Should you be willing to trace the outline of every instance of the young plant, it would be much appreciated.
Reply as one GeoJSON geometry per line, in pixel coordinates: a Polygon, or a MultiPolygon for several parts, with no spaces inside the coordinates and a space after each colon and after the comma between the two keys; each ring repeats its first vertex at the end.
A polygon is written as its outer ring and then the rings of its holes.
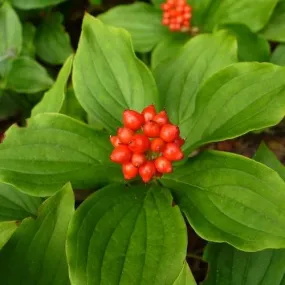
{"type": "Polygon", "coordinates": [[[134,54],[130,36],[126,31],[104,25],[101,21],[85,14],[79,45],[73,61],[72,81],[76,97],[89,116],[104,129],[99,130],[61,113],[65,92],[55,92],[66,85],[70,71],[71,57],[64,66],[54,88],[47,93],[24,128],[13,126],[6,132],[4,141],[0,146],[0,177],[2,182],[12,185],[17,193],[39,197],[50,197],[42,204],[36,219],[25,219],[9,240],[9,236],[15,229],[15,217],[6,218],[13,226],[0,253],[0,271],[1,281],[6,284],[18,284],[24,280],[29,284],[146,284],[163,285],[196,284],[185,260],[187,245],[186,223],[190,224],[197,234],[206,240],[219,243],[225,242],[243,251],[285,248],[285,183],[275,171],[260,163],[238,155],[215,151],[206,151],[194,157],[188,157],[196,149],[207,143],[233,138],[251,131],[275,125],[284,118],[285,102],[285,69],[268,63],[236,63],[237,46],[234,38],[222,31],[209,35],[202,35],[190,40],[188,48],[193,50],[185,60],[185,49],[178,53],[171,65],[155,72],[156,82],[150,71],[134,54]],[[169,161],[162,143],[174,145],[183,160],[173,163],[173,169],[163,161],[153,165],[153,151],[157,150],[169,161]],[[77,192],[84,189],[98,190],[80,205],[73,216],[74,198],[68,181],[77,192]],[[138,171],[147,183],[134,179],[125,181],[121,167],[113,161],[129,163],[122,168],[127,179],[134,177],[138,171]],[[161,176],[153,178],[154,172],[162,165],[166,172],[161,176]],[[113,144],[125,152],[115,156],[113,144]],[[144,155],[133,159],[131,152],[144,155]],[[159,129],[155,123],[164,122],[159,129]],[[55,100],[58,93],[61,100],[55,100]],[[117,138],[109,139],[117,133],[117,138]]]}

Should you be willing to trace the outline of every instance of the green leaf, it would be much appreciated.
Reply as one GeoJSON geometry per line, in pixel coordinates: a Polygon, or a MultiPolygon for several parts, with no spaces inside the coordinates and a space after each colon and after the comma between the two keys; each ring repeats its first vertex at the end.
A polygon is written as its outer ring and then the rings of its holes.
{"type": "Polygon", "coordinates": [[[65,31],[63,24],[64,17],[61,13],[55,12],[47,17],[39,27],[37,30],[35,40],[36,52],[40,59],[48,63],[58,65],[63,64],[66,60],[73,52],[70,41],[69,35],[65,31]]]}
{"type": "Polygon", "coordinates": [[[15,96],[13,96],[5,90],[0,90],[0,121],[3,120],[7,119],[7,118],[15,116],[21,109],[21,107],[18,100],[16,100],[15,96]]]}
{"type": "Polygon", "coordinates": [[[0,222],[4,221],[21,220],[27,217],[33,216],[37,216],[38,209],[43,199],[36,197],[29,196],[21,192],[17,189],[11,185],[3,183],[0,183],[0,222]]]}
{"type": "Polygon", "coordinates": [[[156,67],[162,62],[172,57],[178,53],[179,51],[187,41],[189,39],[189,35],[188,35],[184,33],[175,33],[171,34],[159,43],[158,43],[154,49],[151,54],[151,66],[153,70],[156,67]]]}
{"type": "Polygon", "coordinates": [[[80,120],[84,122],[88,120],[87,119],[86,113],[79,103],[72,88],[71,88],[67,90],[64,103],[62,108],[60,112],[78,120],[80,120]]]}
{"type": "Polygon", "coordinates": [[[140,186],[126,187],[122,185],[112,184],[95,193],[84,202],[76,212],[69,226],[67,242],[67,253],[71,283],[83,285],[104,284],[136,284],[147,285],[152,284],[159,285],[173,284],[183,267],[186,251],[186,228],[181,214],[177,206],[172,207],[172,198],[169,190],[165,188],[140,186]]]}
{"type": "Polygon", "coordinates": [[[272,54],[271,58],[271,62],[278,65],[285,66],[285,44],[282,44],[278,45],[272,54]]]}
{"type": "Polygon", "coordinates": [[[150,72],[144,64],[136,58],[132,48],[129,34],[123,30],[107,26],[91,16],[86,14],[83,21],[83,29],[80,40],[78,49],[74,59],[73,80],[75,93],[80,103],[87,112],[104,125],[105,128],[110,131],[115,131],[121,123],[122,114],[124,110],[130,108],[140,111],[146,106],[150,104],[154,104],[158,105],[158,98],[156,86],[153,78],[150,72]]]}
{"type": "Polygon", "coordinates": [[[162,183],[173,190],[175,202],[184,213],[190,224],[201,237],[207,240],[217,242],[226,242],[244,251],[256,251],[268,248],[285,248],[285,234],[284,230],[285,222],[285,183],[276,172],[260,163],[238,155],[213,151],[204,153],[190,160],[184,165],[176,168],[173,174],[162,176],[162,183]]]}
{"type": "Polygon", "coordinates": [[[254,32],[261,30],[265,26],[269,19],[278,1],[279,0],[258,0],[254,1],[250,0],[212,0],[211,4],[207,10],[207,14],[204,18],[204,28],[206,31],[210,31],[216,26],[222,24],[234,23],[245,24],[254,32]]]}
{"type": "Polygon", "coordinates": [[[285,167],[278,159],[273,152],[269,149],[265,143],[261,143],[254,157],[255,160],[264,164],[276,171],[285,182],[285,167]]]}
{"type": "Polygon", "coordinates": [[[38,9],[44,8],[49,6],[53,6],[66,1],[68,0],[10,0],[13,6],[23,10],[38,9]]]}
{"type": "Polygon", "coordinates": [[[196,285],[195,279],[194,278],[191,272],[187,263],[185,261],[185,263],[178,277],[173,284],[174,285],[196,285]]]}
{"type": "Polygon", "coordinates": [[[111,180],[122,180],[121,170],[118,165],[111,162],[109,158],[112,148],[107,134],[99,132],[80,122],[64,115],[58,114],[50,114],[46,113],[37,115],[28,121],[28,127],[24,128],[13,126],[6,132],[6,136],[4,141],[0,146],[0,177],[2,181],[14,185],[21,190],[34,196],[45,196],[52,195],[68,181],[72,183],[73,187],[81,189],[90,188],[106,183],[111,180]]]}
{"type": "MultiPolygon", "coordinates": [[[[2,248],[8,241],[17,228],[17,222],[15,221],[10,221],[8,222],[0,222],[0,249],[2,249],[2,248]]],[[[2,279],[2,276],[1,277],[2,279]]]]}
{"type": "Polygon", "coordinates": [[[224,140],[239,136],[253,130],[261,129],[275,125],[285,116],[285,69],[268,63],[239,63],[230,66],[217,73],[208,80],[202,87],[196,97],[195,107],[195,111],[191,117],[186,118],[180,127],[183,136],[187,138],[185,145],[186,153],[206,143],[224,140]]]}
{"type": "Polygon", "coordinates": [[[36,32],[36,29],[34,25],[28,22],[25,22],[23,26],[23,43],[21,53],[22,56],[28,56],[34,58],[35,56],[35,47],[34,40],[36,32]]]}
{"type": "Polygon", "coordinates": [[[285,1],[280,1],[277,5],[268,23],[265,28],[261,32],[264,37],[270,41],[285,42],[285,1]]]}
{"type": "Polygon", "coordinates": [[[68,183],[65,187],[43,203],[38,216],[35,220],[31,218],[25,219],[17,230],[0,252],[0,267],[1,283],[9,285],[19,284],[56,285],[69,285],[68,269],[65,252],[65,245],[68,226],[70,220],[74,212],[74,198],[71,186],[68,183]]]}
{"type": "Polygon", "coordinates": [[[93,5],[101,5],[102,4],[102,0],[89,0],[90,4],[93,5]]]}
{"type": "Polygon", "coordinates": [[[280,283],[285,275],[285,250],[268,250],[252,253],[248,253],[240,251],[226,244],[208,244],[204,255],[210,266],[210,270],[207,279],[202,285],[280,285],[285,283],[280,283]]]}
{"type": "Polygon", "coordinates": [[[247,26],[240,24],[227,24],[221,26],[227,29],[237,38],[238,44],[238,53],[239,61],[257,61],[262,62],[269,61],[270,55],[270,48],[269,44],[263,37],[252,32],[247,26]]]}
{"type": "Polygon", "coordinates": [[[35,93],[46,90],[53,84],[53,80],[48,74],[44,67],[39,64],[35,60],[28,57],[19,57],[13,60],[11,68],[5,80],[4,87],[13,91],[20,93],[35,93]]]}
{"type": "Polygon", "coordinates": [[[32,116],[34,116],[40,113],[50,112],[59,113],[63,107],[65,99],[66,94],[66,86],[71,72],[73,60],[73,56],[70,56],[66,61],[62,68],[61,69],[56,80],[56,81],[50,90],[45,93],[41,101],[36,105],[32,111],[32,116]]]}
{"type": "Polygon", "coordinates": [[[16,56],[20,53],[22,45],[22,28],[21,23],[16,13],[9,3],[5,2],[4,4],[0,5],[0,62],[7,58],[16,56]]]}
{"type": "Polygon", "coordinates": [[[147,52],[152,50],[156,44],[157,44],[168,35],[170,34],[169,30],[161,24],[162,18],[162,11],[155,8],[149,4],[138,2],[133,4],[123,5],[118,6],[111,9],[105,13],[100,15],[99,19],[106,24],[126,29],[131,35],[135,50],[139,52],[147,52]]]}
{"type": "Polygon", "coordinates": [[[226,31],[220,31],[213,34],[206,34],[195,37],[188,42],[179,52],[176,56],[158,65],[154,72],[162,100],[172,122],[176,124],[181,124],[193,113],[195,106],[195,98],[201,84],[214,73],[232,63],[237,62],[237,46],[235,38],[226,31]]]}

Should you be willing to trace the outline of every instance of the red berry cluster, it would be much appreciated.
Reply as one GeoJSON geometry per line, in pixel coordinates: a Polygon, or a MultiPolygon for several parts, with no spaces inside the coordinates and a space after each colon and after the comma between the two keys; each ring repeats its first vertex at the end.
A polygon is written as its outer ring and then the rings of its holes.
{"type": "Polygon", "coordinates": [[[188,31],[190,27],[190,21],[192,16],[191,11],[192,11],[192,7],[191,6],[187,4],[186,0],[167,0],[167,2],[160,5],[163,11],[163,15],[162,24],[166,26],[168,26],[171,31],[188,31]]]}
{"type": "Polygon", "coordinates": [[[150,105],[140,113],[133,110],[126,110],[123,114],[123,127],[118,129],[117,135],[110,137],[111,144],[115,147],[110,157],[113,162],[122,164],[122,169],[125,179],[129,180],[134,178],[139,174],[145,183],[149,182],[154,176],[160,177],[165,173],[172,173],[172,161],[177,161],[183,159],[183,154],[180,147],[184,144],[184,140],[180,136],[179,128],[170,123],[166,112],[164,111],[157,113],[154,106],[150,105]]]}

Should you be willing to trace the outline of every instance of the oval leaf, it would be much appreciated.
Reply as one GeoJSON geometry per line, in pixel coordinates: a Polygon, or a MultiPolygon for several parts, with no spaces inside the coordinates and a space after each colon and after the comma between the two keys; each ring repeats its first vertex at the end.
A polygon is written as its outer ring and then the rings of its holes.
{"type": "Polygon", "coordinates": [[[255,160],[264,164],[276,171],[285,182],[285,169],[284,165],[280,162],[273,152],[269,149],[265,143],[262,143],[259,147],[254,157],[255,160]]]}
{"type": "Polygon", "coordinates": [[[211,31],[215,26],[219,24],[238,23],[244,24],[248,26],[251,30],[255,32],[261,30],[265,25],[268,21],[278,1],[279,0],[238,0],[240,1],[232,0],[212,0],[211,4],[207,11],[207,14],[204,18],[204,27],[207,31],[211,31]]]}
{"type": "Polygon", "coordinates": [[[270,57],[270,46],[268,42],[261,36],[252,32],[247,26],[240,24],[229,24],[221,26],[228,30],[237,38],[238,46],[238,55],[239,61],[257,61],[262,62],[269,61],[270,57]]]}
{"type": "Polygon", "coordinates": [[[106,24],[126,29],[131,35],[135,50],[139,52],[147,52],[151,51],[156,44],[157,44],[168,35],[170,34],[167,28],[161,24],[162,18],[162,11],[154,8],[152,5],[140,2],[138,2],[133,4],[117,6],[104,13],[99,16],[99,19],[106,24]]]}
{"type": "Polygon", "coordinates": [[[151,54],[151,66],[153,70],[156,67],[161,63],[177,54],[179,51],[189,39],[189,36],[184,33],[174,33],[172,34],[171,34],[163,40],[158,43],[154,49],[151,54]]]}
{"type": "Polygon", "coordinates": [[[0,222],[0,249],[8,242],[10,238],[17,228],[17,222],[15,221],[8,221],[4,222],[0,222]]]}
{"type": "Polygon", "coordinates": [[[248,253],[240,251],[226,244],[209,244],[204,255],[210,266],[210,270],[207,279],[202,285],[279,285],[283,285],[282,281],[285,276],[285,250],[269,250],[253,253],[248,253]]]}
{"type": "Polygon", "coordinates": [[[285,42],[285,1],[279,1],[273,14],[265,28],[263,29],[262,34],[265,38],[271,41],[284,42],[285,42]]]}
{"type": "Polygon", "coordinates": [[[9,185],[4,183],[0,183],[0,222],[5,221],[21,220],[27,217],[33,216],[37,216],[38,209],[43,199],[36,197],[29,196],[21,192],[17,189],[11,185],[9,185]]]}
{"type": "Polygon", "coordinates": [[[80,206],[70,224],[67,241],[67,253],[71,283],[80,285],[115,284],[121,285],[125,284],[158,285],[173,284],[183,267],[186,251],[186,227],[178,207],[172,207],[172,198],[168,189],[153,186],[149,189],[144,186],[128,187],[121,185],[110,185],[95,193],[80,206]]]}
{"type": "Polygon", "coordinates": [[[38,216],[36,220],[29,218],[23,221],[18,229],[9,241],[0,252],[0,268],[1,282],[8,285],[25,283],[23,284],[51,285],[70,285],[69,281],[67,264],[65,252],[65,246],[68,224],[74,212],[74,201],[73,192],[69,184],[43,203],[38,216]]]}
{"type": "Polygon", "coordinates": [[[111,152],[112,148],[108,135],[94,130],[86,125],[69,117],[59,114],[39,114],[28,121],[28,128],[20,128],[16,126],[11,127],[6,133],[6,137],[0,147],[0,177],[2,181],[15,185],[24,192],[29,193],[34,196],[48,196],[54,193],[66,183],[70,181],[75,188],[91,188],[114,179],[121,180],[122,178],[120,167],[109,161],[109,156],[111,152]]]}
{"type": "Polygon", "coordinates": [[[199,88],[202,83],[213,74],[219,70],[233,63],[237,62],[237,44],[235,38],[227,32],[223,31],[219,31],[212,35],[208,34],[200,35],[192,39],[181,49],[177,55],[169,60],[162,63],[154,70],[154,73],[164,105],[172,121],[176,124],[180,124],[188,118],[194,110],[195,106],[195,98],[199,88]]]}
{"type": "Polygon", "coordinates": [[[67,1],[65,0],[11,0],[12,5],[20,9],[26,10],[33,9],[38,9],[50,6],[56,5],[62,2],[67,1]]]}
{"type": "Polygon", "coordinates": [[[281,44],[279,45],[278,45],[272,54],[271,58],[271,62],[273,63],[281,66],[285,66],[285,44],[281,44]]]}
{"type": "Polygon", "coordinates": [[[5,2],[1,5],[0,3],[0,62],[7,58],[15,56],[20,53],[22,45],[22,26],[20,21],[16,13],[13,9],[8,2],[5,2]]]}
{"type": "Polygon", "coordinates": [[[179,167],[170,175],[163,176],[162,180],[163,184],[172,189],[175,197],[175,201],[186,216],[189,222],[198,234],[204,239],[217,242],[227,242],[244,251],[255,251],[270,248],[285,248],[285,234],[284,230],[285,224],[285,184],[278,174],[269,168],[252,160],[233,154],[218,152],[205,152],[184,165],[179,167]]]}
{"type": "Polygon", "coordinates": [[[230,66],[217,73],[208,80],[199,91],[196,97],[195,107],[195,111],[192,116],[180,126],[183,136],[189,138],[186,142],[184,147],[189,152],[205,143],[224,140],[239,136],[253,130],[261,129],[275,125],[285,116],[285,69],[268,63],[239,63],[230,66]]]}
{"type": "Polygon", "coordinates": [[[123,30],[106,26],[98,20],[87,14],[84,18],[82,32],[77,52],[74,60],[73,77],[74,88],[77,98],[85,110],[96,119],[103,124],[106,129],[114,132],[121,123],[122,114],[124,110],[129,108],[141,111],[146,105],[158,103],[158,96],[154,80],[150,72],[145,65],[136,58],[132,48],[129,34],[123,30]],[[116,46],[116,52],[113,51],[116,46]]]}
{"type": "Polygon", "coordinates": [[[34,116],[40,113],[48,112],[52,112],[56,113],[60,112],[64,104],[65,98],[66,87],[71,71],[73,59],[73,56],[70,56],[66,61],[64,65],[61,69],[56,80],[56,81],[50,90],[45,93],[41,101],[36,105],[32,111],[32,116],[34,116]]]}
{"type": "Polygon", "coordinates": [[[46,90],[52,86],[53,82],[52,78],[48,74],[44,67],[42,66],[34,60],[28,57],[19,57],[13,61],[11,67],[7,75],[5,87],[19,93],[35,93],[46,90]]]}
{"type": "Polygon", "coordinates": [[[181,272],[180,273],[178,277],[173,284],[174,285],[196,285],[196,284],[195,280],[187,263],[185,263],[181,272]]]}
{"type": "Polygon", "coordinates": [[[36,27],[32,24],[28,22],[25,22],[23,26],[23,44],[21,52],[22,57],[23,56],[28,56],[34,58],[35,56],[35,49],[34,40],[36,32],[36,27]]]}
{"type": "Polygon", "coordinates": [[[63,64],[66,60],[73,52],[70,41],[69,35],[65,31],[63,24],[62,26],[63,19],[63,15],[57,12],[48,16],[40,26],[37,30],[35,40],[36,52],[39,57],[44,61],[48,63],[58,65],[63,64]]]}

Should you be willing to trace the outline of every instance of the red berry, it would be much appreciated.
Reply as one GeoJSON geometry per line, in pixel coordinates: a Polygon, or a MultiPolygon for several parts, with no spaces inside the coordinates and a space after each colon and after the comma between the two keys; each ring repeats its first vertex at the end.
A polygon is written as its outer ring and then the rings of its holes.
{"type": "Polygon", "coordinates": [[[132,138],[132,139],[129,145],[129,149],[133,152],[138,153],[143,153],[149,149],[150,145],[150,141],[148,137],[146,135],[142,134],[135,134],[132,138]]]}
{"type": "MultiPolygon", "coordinates": [[[[154,106],[155,105],[151,105],[147,107],[142,111],[142,115],[144,116],[145,123],[146,122],[153,120],[156,115],[156,110],[154,106]]],[[[168,18],[164,17],[163,21],[164,21],[168,18]]]]}
{"type": "Polygon", "coordinates": [[[184,11],[187,12],[191,12],[192,11],[192,7],[187,5],[188,6],[184,6],[184,11]]]}
{"type": "Polygon", "coordinates": [[[117,134],[120,141],[125,144],[129,144],[131,140],[133,135],[134,135],[134,133],[131,129],[127,128],[119,128],[117,134]]]}
{"type": "Polygon", "coordinates": [[[162,10],[166,11],[169,10],[170,6],[169,3],[165,3],[161,4],[161,6],[162,10]]]}
{"type": "Polygon", "coordinates": [[[155,161],[155,166],[158,172],[163,173],[171,173],[172,171],[172,166],[171,162],[167,159],[165,157],[161,156],[162,157],[158,157],[155,161]]]}
{"type": "Polygon", "coordinates": [[[178,138],[174,140],[174,143],[178,145],[180,148],[183,144],[184,146],[185,140],[179,137],[178,138]]]}
{"type": "Polygon", "coordinates": [[[184,19],[188,20],[192,17],[191,13],[187,13],[189,12],[185,13],[184,12],[183,17],[184,19]]]}
{"type": "Polygon", "coordinates": [[[116,147],[120,145],[121,143],[120,138],[119,140],[118,136],[110,136],[110,140],[113,146],[116,147]]]}
{"type": "Polygon", "coordinates": [[[139,173],[143,181],[146,183],[150,181],[152,179],[156,172],[156,169],[153,161],[147,161],[144,165],[140,166],[139,171],[139,173]]]}
{"type": "Polygon", "coordinates": [[[170,124],[166,124],[162,126],[160,133],[160,137],[166,142],[172,142],[179,137],[179,128],[177,126],[170,124]]]}
{"type": "Polygon", "coordinates": [[[176,5],[179,6],[183,6],[187,5],[186,0],[176,0],[176,5]]]}
{"type": "Polygon", "coordinates": [[[177,16],[176,19],[177,23],[182,23],[183,21],[183,17],[181,16],[177,16]]]}
{"type": "Polygon", "coordinates": [[[184,156],[183,153],[178,145],[174,143],[167,143],[163,151],[163,156],[167,159],[171,161],[177,161],[183,159],[184,156]]]}
{"type": "Polygon", "coordinates": [[[160,138],[156,138],[152,140],[151,143],[151,150],[154,152],[159,152],[163,151],[163,150],[165,146],[165,142],[160,138]]]}
{"type": "Polygon", "coordinates": [[[151,121],[149,122],[148,122],[144,125],[143,130],[144,134],[149,137],[152,138],[161,136],[160,135],[160,126],[155,122],[151,121]]]}
{"type": "Polygon", "coordinates": [[[122,169],[124,176],[125,179],[128,180],[132,179],[136,177],[138,173],[138,168],[134,166],[131,162],[130,162],[123,164],[122,169]]]}
{"type": "Polygon", "coordinates": [[[153,121],[154,121],[160,125],[163,125],[168,123],[169,122],[168,117],[166,111],[162,110],[164,111],[159,112],[154,118],[153,121]]]}
{"type": "Polygon", "coordinates": [[[144,154],[138,153],[134,153],[131,160],[133,165],[136,167],[139,167],[144,164],[147,160],[146,156],[144,154]]]}
{"type": "Polygon", "coordinates": [[[181,15],[181,12],[185,11],[185,7],[183,6],[177,6],[176,9],[176,11],[180,13],[181,15]]]}
{"type": "Polygon", "coordinates": [[[170,19],[166,18],[162,20],[162,24],[167,26],[169,24],[169,20],[170,19]]]}
{"type": "Polygon", "coordinates": [[[131,110],[125,110],[123,114],[123,120],[124,126],[130,129],[135,131],[139,129],[140,129],[144,122],[144,119],[142,115],[135,111],[131,110]]]}
{"type": "Polygon", "coordinates": [[[115,148],[111,154],[110,158],[113,162],[121,164],[125,163],[130,161],[132,154],[128,146],[124,145],[120,145],[115,148]]]}

